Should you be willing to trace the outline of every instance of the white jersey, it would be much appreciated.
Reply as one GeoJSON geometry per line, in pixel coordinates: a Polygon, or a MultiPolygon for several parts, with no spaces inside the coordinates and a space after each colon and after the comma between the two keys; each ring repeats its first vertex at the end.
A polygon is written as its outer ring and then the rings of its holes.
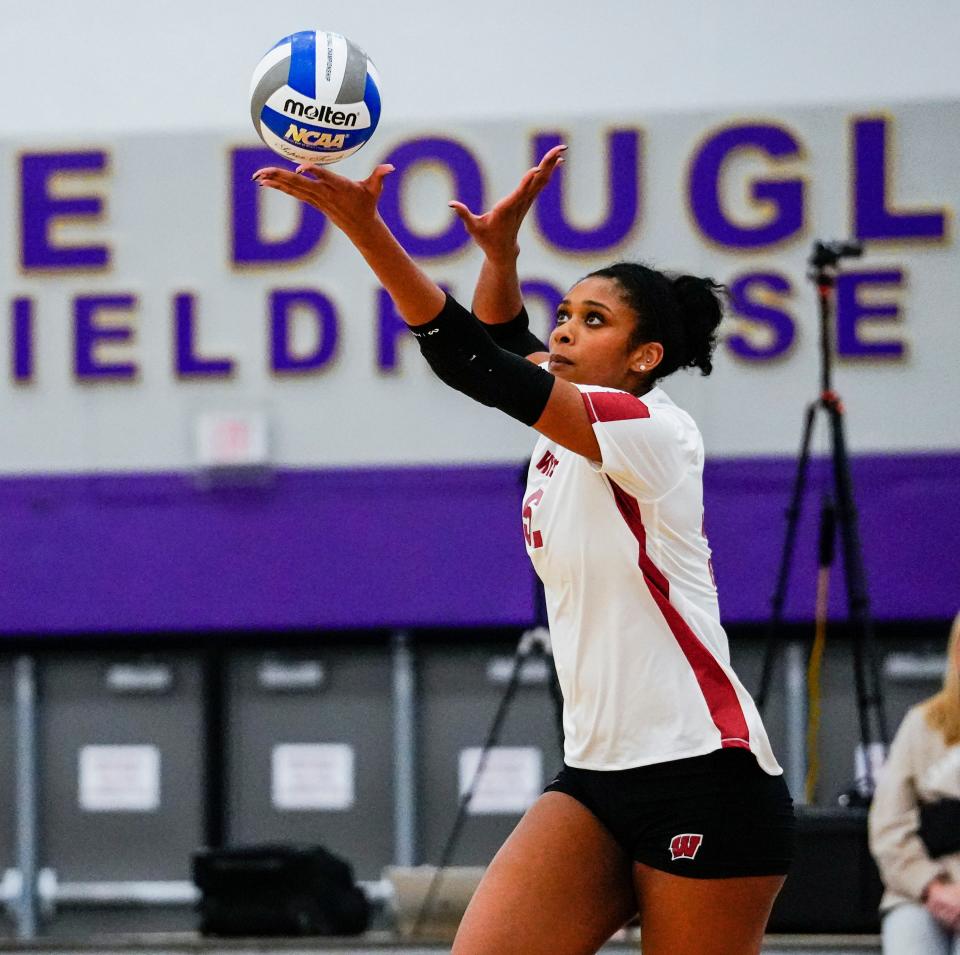
{"type": "Polygon", "coordinates": [[[531,459],[523,508],[524,534],[531,559],[544,584],[553,651],[564,700],[565,763],[573,767],[596,770],[618,770],[695,756],[730,747],[751,749],[765,772],[781,774],[755,704],[730,666],[728,642],[719,618],[718,600],[703,523],[703,442],[694,421],[657,386],[640,399],[616,389],[578,385],[602,452],[599,465],[541,436],[531,459]]]}

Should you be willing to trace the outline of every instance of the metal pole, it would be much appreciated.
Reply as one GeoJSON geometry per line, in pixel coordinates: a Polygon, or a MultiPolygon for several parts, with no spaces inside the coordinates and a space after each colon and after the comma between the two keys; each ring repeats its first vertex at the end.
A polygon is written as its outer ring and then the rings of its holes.
{"type": "Polygon", "coordinates": [[[806,778],[807,772],[806,749],[806,666],[804,642],[795,640],[789,642],[786,655],[786,696],[785,700],[786,718],[785,734],[786,738],[786,780],[793,799],[798,804],[805,803],[806,778]]]}
{"type": "Polygon", "coordinates": [[[38,864],[37,741],[37,699],[35,662],[32,656],[24,654],[16,658],[14,667],[16,760],[15,766],[16,788],[15,804],[16,822],[16,861],[20,876],[20,897],[15,906],[17,938],[27,940],[35,938],[37,933],[37,905],[35,892],[38,864]]]}
{"type": "Polygon", "coordinates": [[[406,631],[395,631],[392,638],[394,752],[394,861],[397,866],[407,867],[415,865],[417,855],[416,838],[417,809],[416,790],[416,722],[414,657],[409,635],[406,631]]]}

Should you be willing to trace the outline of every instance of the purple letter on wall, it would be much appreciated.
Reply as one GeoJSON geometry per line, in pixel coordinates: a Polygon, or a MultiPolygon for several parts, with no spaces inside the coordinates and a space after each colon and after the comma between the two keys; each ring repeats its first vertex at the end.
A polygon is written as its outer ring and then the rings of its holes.
{"type": "Polygon", "coordinates": [[[378,369],[386,371],[395,371],[397,364],[397,339],[408,334],[408,327],[399,314],[389,294],[382,287],[378,292],[378,369]]]}
{"type": "Polygon", "coordinates": [[[197,334],[196,324],[195,297],[189,293],[179,293],[174,298],[175,338],[175,373],[180,377],[224,378],[230,375],[234,367],[233,361],[227,358],[205,358],[197,354],[196,338],[197,334]]]}
{"type": "Polygon", "coordinates": [[[836,293],[837,354],[843,357],[870,357],[896,360],[903,357],[905,349],[903,340],[893,339],[864,341],[860,338],[859,323],[866,321],[897,321],[901,318],[898,304],[891,302],[883,304],[865,304],[859,300],[859,290],[873,286],[901,288],[904,276],[899,268],[866,272],[846,272],[837,276],[836,293]]]}
{"type": "Polygon", "coordinates": [[[21,261],[23,269],[73,269],[92,270],[106,268],[111,258],[106,245],[55,245],[50,236],[50,227],[58,218],[99,217],[103,210],[103,201],[97,196],[56,197],[50,193],[50,179],[57,175],[70,172],[89,174],[103,171],[107,163],[106,153],[100,151],[26,154],[21,157],[21,261]]]}
{"type": "Polygon", "coordinates": [[[291,289],[272,291],[270,298],[271,348],[271,367],[273,371],[286,374],[304,373],[319,370],[332,360],[337,350],[338,338],[338,321],[335,306],[328,297],[313,289],[291,289]],[[317,345],[312,352],[305,354],[294,354],[290,335],[298,312],[307,312],[317,328],[317,345]]]}
{"type": "Polygon", "coordinates": [[[764,347],[759,347],[747,336],[737,333],[729,335],[726,340],[727,347],[740,358],[751,360],[767,360],[779,357],[789,350],[795,338],[795,325],[791,315],[780,307],[775,307],[777,298],[791,294],[792,289],[789,279],[776,273],[752,273],[737,277],[729,284],[729,299],[732,313],[739,317],[766,327],[770,335],[770,342],[764,347]]]}
{"type": "Polygon", "coordinates": [[[251,180],[252,173],[263,166],[276,166],[283,162],[275,153],[265,148],[237,148],[232,153],[232,259],[235,264],[286,262],[300,258],[310,253],[317,245],[324,234],[326,219],[320,212],[304,203],[297,203],[300,217],[299,222],[291,234],[283,238],[268,238],[262,235],[259,212],[261,187],[251,180]]]}
{"type": "MultiPolygon", "coordinates": [[[[573,225],[566,218],[564,196],[565,170],[562,166],[555,171],[550,183],[539,196],[535,209],[538,224],[545,238],[558,249],[573,252],[600,252],[616,246],[629,235],[640,214],[639,180],[640,176],[640,132],[634,129],[611,130],[607,142],[606,217],[593,228],[580,228],[573,225]]],[[[538,162],[547,151],[564,140],[558,133],[546,133],[535,136],[533,143],[534,163],[538,162]]]]}
{"type": "Polygon", "coordinates": [[[943,239],[945,235],[945,213],[941,210],[921,212],[896,211],[889,206],[887,164],[887,121],[884,117],[857,120],[853,127],[855,180],[854,229],[856,237],[863,240],[880,239],[943,239]]]}
{"type": "Polygon", "coordinates": [[[97,360],[96,347],[99,342],[130,342],[133,337],[133,330],[128,326],[114,326],[102,327],[97,324],[98,312],[109,310],[129,311],[137,305],[136,297],[132,295],[77,296],[74,303],[75,355],[74,369],[76,377],[82,381],[117,380],[131,380],[137,375],[137,366],[131,362],[106,362],[97,360]]]}
{"type": "Polygon", "coordinates": [[[12,361],[13,376],[16,383],[27,383],[33,378],[33,301],[28,298],[14,298],[11,312],[13,346],[12,361]]]}
{"type": "MultiPolygon", "coordinates": [[[[540,336],[545,343],[555,325],[557,309],[565,294],[561,289],[546,281],[534,279],[521,281],[521,291],[524,301],[527,302],[531,299],[538,300],[542,303],[547,316],[547,322],[541,329],[546,333],[540,336]]],[[[533,334],[538,335],[540,330],[532,328],[533,334]]]]}
{"type": "MultiPolygon", "coordinates": [[[[377,368],[383,371],[395,371],[398,363],[398,339],[402,340],[409,336],[409,328],[403,320],[386,290],[380,288],[378,292],[377,349],[377,368]]],[[[449,288],[441,283],[440,287],[449,294],[449,288]]]]}
{"type": "Polygon", "coordinates": [[[475,212],[483,211],[484,201],[482,175],[476,159],[463,145],[452,140],[440,138],[423,138],[409,141],[396,148],[383,162],[394,164],[395,172],[386,178],[379,208],[383,219],[409,255],[425,258],[437,257],[452,254],[468,244],[469,237],[462,222],[451,211],[449,227],[438,234],[426,235],[413,231],[405,221],[401,200],[404,179],[420,164],[440,164],[449,172],[454,184],[454,197],[475,212]]]}
{"type": "Polygon", "coordinates": [[[760,152],[774,159],[795,158],[801,154],[801,146],[793,134],[778,126],[758,124],[728,127],[708,138],[693,157],[689,181],[689,194],[692,212],[699,227],[708,238],[717,243],[735,249],[756,249],[784,240],[800,232],[803,224],[804,192],[803,181],[797,178],[757,180],[751,183],[750,195],[755,202],[773,205],[775,211],[767,221],[756,225],[744,225],[733,222],[724,210],[721,192],[722,172],[727,159],[737,151],[749,149],[760,152]]]}

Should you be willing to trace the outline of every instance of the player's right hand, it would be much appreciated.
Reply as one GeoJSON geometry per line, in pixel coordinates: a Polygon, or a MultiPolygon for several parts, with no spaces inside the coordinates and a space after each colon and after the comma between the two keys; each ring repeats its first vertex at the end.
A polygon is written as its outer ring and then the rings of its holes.
{"type": "Polygon", "coordinates": [[[473,213],[460,201],[451,201],[449,205],[464,223],[468,233],[491,261],[514,261],[519,253],[519,247],[517,239],[520,227],[533,202],[550,180],[555,169],[564,162],[563,153],[567,147],[562,144],[554,147],[545,154],[538,165],[525,173],[516,189],[496,203],[488,212],[477,215],[473,213]]]}
{"type": "Polygon", "coordinates": [[[254,172],[253,178],[259,185],[278,190],[307,203],[320,211],[336,226],[349,235],[355,235],[378,217],[376,207],[383,189],[383,181],[395,168],[389,164],[378,165],[367,179],[356,181],[339,175],[320,165],[303,164],[294,172],[276,167],[265,167],[254,172]]]}

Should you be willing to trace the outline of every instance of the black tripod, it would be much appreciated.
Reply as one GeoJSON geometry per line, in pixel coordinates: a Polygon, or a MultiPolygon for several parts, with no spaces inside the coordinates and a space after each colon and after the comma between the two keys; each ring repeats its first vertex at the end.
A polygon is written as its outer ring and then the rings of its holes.
{"type": "Polygon", "coordinates": [[[513,658],[511,671],[485,741],[482,746],[477,766],[469,786],[460,799],[458,810],[437,866],[416,916],[411,933],[415,938],[434,905],[443,874],[450,862],[469,812],[469,808],[484,770],[490,752],[497,744],[510,705],[523,681],[524,666],[529,661],[539,658],[547,665],[547,679],[553,706],[560,753],[563,754],[563,700],[553,663],[547,619],[544,591],[539,579],[535,577],[535,627],[524,632],[519,641],[513,658]]]}
{"type": "Polygon", "coordinates": [[[787,519],[785,539],[772,607],[760,685],[756,698],[758,708],[763,709],[767,699],[775,661],[797,530],[806,483],[811,441],[818,409],[827,413],[830,430],[833,488],[834,500],[826,499],[820,516],[821,560],[832,560],[832,549],[824,546],[826,536],[832,539],[835,531],[829,524],[835,520],[840,537],[849,619],[853,626],[853,656],[855,684],[861,742],[864,750],[865,777],[851,795],[851,799],[870,799],[874,787],[869,744],[876,738],[886,750],[888,736],[855,504],[844,431],[844,407],[832,384],[832,355],[830,345],[830,327],[837,267],[841,258],[861,256],[863,249],[860,243],[816,241],[810,259],[808,277],[815,283],[818,293],[820,320],[821,388],[819,397],[807,406],[801,446],[787,519]],[[871,715],[876,723],[876,737],[872,732],[871,715]]]}

